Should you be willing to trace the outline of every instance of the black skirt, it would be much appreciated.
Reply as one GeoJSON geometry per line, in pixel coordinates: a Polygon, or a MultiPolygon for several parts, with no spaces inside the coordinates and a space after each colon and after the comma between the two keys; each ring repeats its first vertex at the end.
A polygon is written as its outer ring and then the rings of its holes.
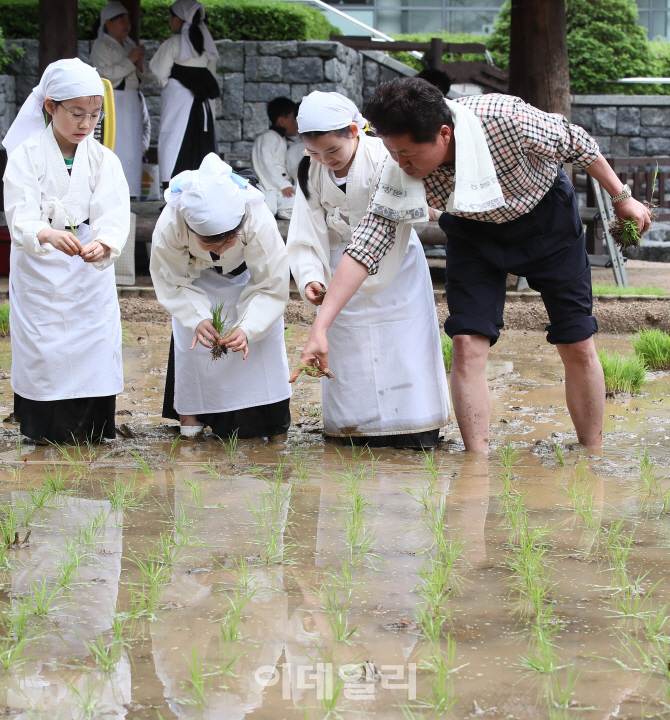
{"type": "Polygon", "coordinates": [[[217,152],[217,146],[215,133],[214,120],[209,100],[201,101],[194,99],[191,109],[187,125],[180,149],[171,177],[185,170],[197,170],[207,154],[217,152]]]}
{"type": "MultiPolygon", "coordinates": [[[[274,436],[286,433],[290,426],[291,420],[289,403],[290,398],[280,401],[263,405],[226,412],[201,414],[196,416],[199,421],[211,428],[213,433],[221,438],[228,438],[237,433],[238,439],[245,439],[274,436]]],[[[168,418],[179,420],[180,416],[174,408],[175,374],[174,337],[171,337],[162,416],[168,418]]]]}
{"type": "Polygon", "coordinates": [[[115,438],[115,395],[47,401],[38,401],[27,399],[14,393],[14,416],[20,424],[21,433],[27,437],[39,442],[49,442],[63,444],[88,441],[93,442],[115,438]]]}
{"type": "Polygon", "coordinates": [[[394,448],[431,449],[437,447],[439,436],[439,429],[417,433],[379,436],[365,436],[335,437],[328,436],[328,440],[341,442],[343,445],[360,447],[365,446],[372,448],[381,448],[385,447],[394,448]]]}

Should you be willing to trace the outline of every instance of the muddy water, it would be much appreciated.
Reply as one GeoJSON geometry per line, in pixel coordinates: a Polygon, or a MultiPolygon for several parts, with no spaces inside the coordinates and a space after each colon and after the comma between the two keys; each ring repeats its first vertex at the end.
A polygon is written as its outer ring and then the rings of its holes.
{"type": "MultiPolygon", "coordinates": [[[[668,668],[670,622],[662,623],[670,598],[669,517],[662,508],[670,431],[670,378],[655,373],[640,396],[608,401],[603,456],[581,456],[565,409],[560,362],[539,333],[507,333],[495,348],[489,372],[493,402],[492,435],[495,445],[487,459],[462,454],[455,425],[448,426],[431,474],[422,455],[408,451],[377,451],[372,456],[322,442],[318,381],[302,378],[291,403],[295,424],[285,442],[240,442],[235,452],[210,438],[173,443],[175,432],[160,416],[168,335],[162,327],[131,325],[125,351],[126,393],[119,399],[117,421],[126,436],[99,449],[71,449],[68,462],[54,449],[17,443],[16,430],[6,422],[1,437],[0,492],[6,532],[20,540],[5,551],[0,575],[3,624],[0,643],[0,712],[18,717],[267,718],[379,717],[610,718],[662,716],[670,705],[668,668]],[[536,548],[550,583],[542,606],[554,658],[550,672],[536,673],[523,666],[523,658],[538,652],[536,612],[520,601],[510,565],[519,544],[510,505],[520,499],[531,528],[547,528],[536,548]],[[422,571],[436,554],[434,522],[443,516],[442,538],[459,553],[438,613],[445,621],[434,643],[420,620],[422,571]],[[640,490],[638,447],[647,446],[659,484],[650,497],[640,490]],[[606,542],[620,520],[623,535],[633,533],[622,575],[606,542]],[[504,494],[498,451],[509,439],[518,451],[504,494]],[[565,492],[570,487],[586,488],[590,515],[584,521],[565,492]],[[351,518],[357,501],[363,518],[357,536],[351,518]],[[424,506],[416,499],[432,478],[432,491],[424,506]],[[553,447],[562,443],[565,466],[560,466],[553,447]],[[45,482],[58,492],[40,494],[45,482]]],[[[0,412],[11,411],[11,390],[4,374],[0,380],[0,412]]],[[[307,330],[294,326],[289,343],[293,363],[307,330]]],[[[626,350],[626,338],[600,337],[599,345],[626,350]]],[[[9,343],[0,345],[0,368],[9,369],[9,343]]]]}

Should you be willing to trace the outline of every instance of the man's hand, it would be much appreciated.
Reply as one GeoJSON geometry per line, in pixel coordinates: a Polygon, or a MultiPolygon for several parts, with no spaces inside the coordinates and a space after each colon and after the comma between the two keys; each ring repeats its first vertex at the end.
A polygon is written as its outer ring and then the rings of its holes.
{"type": "Polygon", "coordinates": [[[310,375],[320,377],[329,372],[328,363],[328,342],[325,332],[320,332],[313,327],[307,342],[300,357],[300,367],[293,371],[289,380],[292,384],[303,371],[306,372],[305,367],[314,368],[314,372],[309,372],[310,375]]]}
{"type": "Polygon", "coordinates": [[[295,191],[293,187],[287,187],[282,190],[282,195],[287,198],[292,197],[295,195],[295,191]]]}
{"type": "Polygon", "coordinates": [[[74,234],[68,231],[60,231],[49,228],[39,232],[37,236],[40,244],[50,243],[55,249],[60,251],[69,256],[73,256],[78,255],[82,252],[83,248],[81,244],[74,234]]]}
{"type": "Polygon", "coordinates": [[[205,347],[210,349],[216,341],[217,344],[221,339],[214,327],[211,319],[205,319],[198,324],[195,331],[193,341],[190,349],[193,350],[198,342],[205,347]]]}
{"type": "Polygon", "coordinates": [[[109,250],[109,247],[104,244],[97,241],[94,241],[84,246],[81,252],[81,256],[84,261],[89,263],[93,263],[102,261],[109,250]]]}
{"type": "Polygon", "coordinates": [[[631,197],[614,204],[613,203],[614,212],[619,220],[633,220],[637,225],[641,234],[649,229],[651,222],[651,212],[644,204],[631,197]]]}
{"type": "Polygon", "coordinates": [[[237,328],[231,333],[225,336],[219,343],[235,352],[244,351],[243,360],[245,360],[249,352],[246,333],[241,328],[237,328]]]}
{"type": "Polygon", "coordinates": [[[320,306],[323,302],[325,295],[325,287],[319,282],[314,281],[307,284],[305,288],[305,297],[310,303],[316,306],[320,306]]]}

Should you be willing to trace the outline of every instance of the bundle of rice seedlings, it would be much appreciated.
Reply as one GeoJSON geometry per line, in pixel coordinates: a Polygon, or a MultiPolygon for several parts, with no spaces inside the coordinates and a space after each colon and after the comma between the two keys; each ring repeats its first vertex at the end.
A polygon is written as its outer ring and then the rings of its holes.
{"type": "MultiPolygon", "coordinates": [[[[617,219],[609,224],[609,230],[614,241],[619,245],[622,250],[640,245],[642,240],[642,234],[639,230],[636,222],[632,220],[621,220],[617,219]]],[[[651,221],[653,222],[658,219],[659,215],[655,211],[659,206],[647,201],[642,202],[651,212],[651,221]]],[[[650,197],[653,198],[656,187],[658,171],[658,165],[657,165],[650,197]]],[[[663,193],[663,188],[660,192],[663,193]]]]}
{"type": "Polygon", "coordinates": [[[656,369],[666,368],[670,368],[670,334],[657,329],[642,329],[631,339],[635,353],[648,367],[656,369]]]}
{"type": "Polygon", "coordinates": [[[8,335],[10,331],[9,322],[9,302],[5,300],[0,306],[0,335],[8,335]]]}
{"type": "Polygon", "coordinates": [[[603,368],[607,395],[612,398],[616,393],[637,393],[645,382],[646,366],[641,358],[633,354],[625,356],[616,351],[600,350],[598,355],[603,368]]]}
{"type": "MultiPolygon", "coordinates": [[[[222,302],[214,306],[212,310],[212,323],[216,331],[222,339],[231,334],[239,327],[242,321],[236,324],[229,322],[230,309],[225,309],[225,303],[222,302]]],[[[211,350],[212,359],[217,360],[223,356],[228,354],[228,349],[225,345],[214,343],[211,350]]]]}
{"type": "Polygon", "coordinates": [[[451,370],[453,354],[453,340],[448,335],[444,334],[441,337],[442,355],[446,371],[450,372],[451,370]]]}

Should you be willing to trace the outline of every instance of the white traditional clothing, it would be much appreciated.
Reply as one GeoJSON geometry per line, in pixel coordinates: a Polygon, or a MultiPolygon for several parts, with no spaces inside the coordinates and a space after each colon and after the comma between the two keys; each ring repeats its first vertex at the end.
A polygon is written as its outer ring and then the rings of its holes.
{"type": "MultiPolygon", "coordinates": [[[[169,410],[171,402],[177,415],[206,416],[268,406],[285,401],[285,414],[291,393],[284,337],[283,314],[288,300],[289,272],[286,250],[273,217],[264,203],[252,202],[245,205],[245,220],[236,243],[220,257],[202,249],[177,208],[168,204],[160,216],[153,235],[151,273],[158,300],[173,317],[174,363],[174,395],[169,397],[169,382],[166,387],[164,416],[175,417],[169,410]],[[212,318],[212,306],[224,302],[229,324],[239,326],[246,334],[250,353],[245,361],[240,353],[230,353],[213,362],[210,350],[199,344],[190,350],[194,332],[200,321],[212,318]]],[[[215,424],[206,419],[216,434],[215,424]]],[[[277,434],[258,432],[245,435],[277,434]]]]}
{"type": "Polygon", "coordinates": [[[139,88],[151,81],[150,75],[139,71],[135,65],[127,56],[137,45],[131,38],[127,37],[120,42],[105,33],[93,45],[90,58],[91,62],[97,69],[101,77],[108,79],[114,89],[114,94],[116,117],[116,139],[114,151],[121,161],[130,190],[131,196],[139,197],[141,193],[142,154],[148,129],[150,142],[150,121],[147,129],[144,115],[145,103],[139,88]]]}
{"type": "Polygon", "coordinates": [[[218,83],[215,77],[217,62],[205,53],[181,61],[181,34],[176,34],[162,44],[150,61],[150,70],[163,90],[161,104],[161,117],[158,144],[158,152],[161,182],[167,182],[177,173],[187,169],[196,169],[208,152],[218,152],[213,117],[213,100],[219,94],[218,83]]]}
{"type": "MultiPolygon", "coordinates": [[[[114,396],[123,390],[120,313],[116,289],[113,261],[120,255],[129,233],[130,213],[128,187],[118,158],[90,135],[78,145],[70,176],[50,124],[41,134],[25,141],[9,155],[4,181],[5,209],[12,241],[10,285],[10,322],[12,337],[12,388],[21,398],[40,402],[114,396]],[[84,245],[97,240],[110,248],[108,256],[98,263],[86,263],[78,256],[70,257],[47,243],[41,244],[36,236],[44,229],[70,230],[70,224],[76,228],[79,241],[84,245]]],[[[113,422],[104,435],[114,437],[113,422]]]]}
{"type": "MultiPolygon", "coordinates": [[[[378,274],[368,278],[334,321],[327,334],[329,343],[329,367],[337,381],[322,379],[322,396],[324,427],[327,435],[341,437],[407,435],[435,431],[447,423],[449,416],[449,400],[431,279],[420,242],[409,226],[400,226],[393,250],[397,254],[383,258],[378,274]]],[[[388,154],[380,139],[370,138],[361,133],[355,157],[346,178],[346,193],[339,188],[331,171],[321,163],[311,162],[308,181],[309,201],[298,186],[287,246],[291,269],[302,297],[309,282],[320,282],[327,288],[352,232],[366,211],[373,188],[388,154]]]]}
{"type": "Polygon", "coordinates": [[[252,150],[252,166],[268,205],[273,214],[282,219],[290,219],[295,196],[287,197],[283,195],[282,190],[294,187],[296,177],[291,175],[288,168],[288,155],[289,147],[288,140],[283,133],[281,128],[272,127],[256,137],[252,150]]]}

